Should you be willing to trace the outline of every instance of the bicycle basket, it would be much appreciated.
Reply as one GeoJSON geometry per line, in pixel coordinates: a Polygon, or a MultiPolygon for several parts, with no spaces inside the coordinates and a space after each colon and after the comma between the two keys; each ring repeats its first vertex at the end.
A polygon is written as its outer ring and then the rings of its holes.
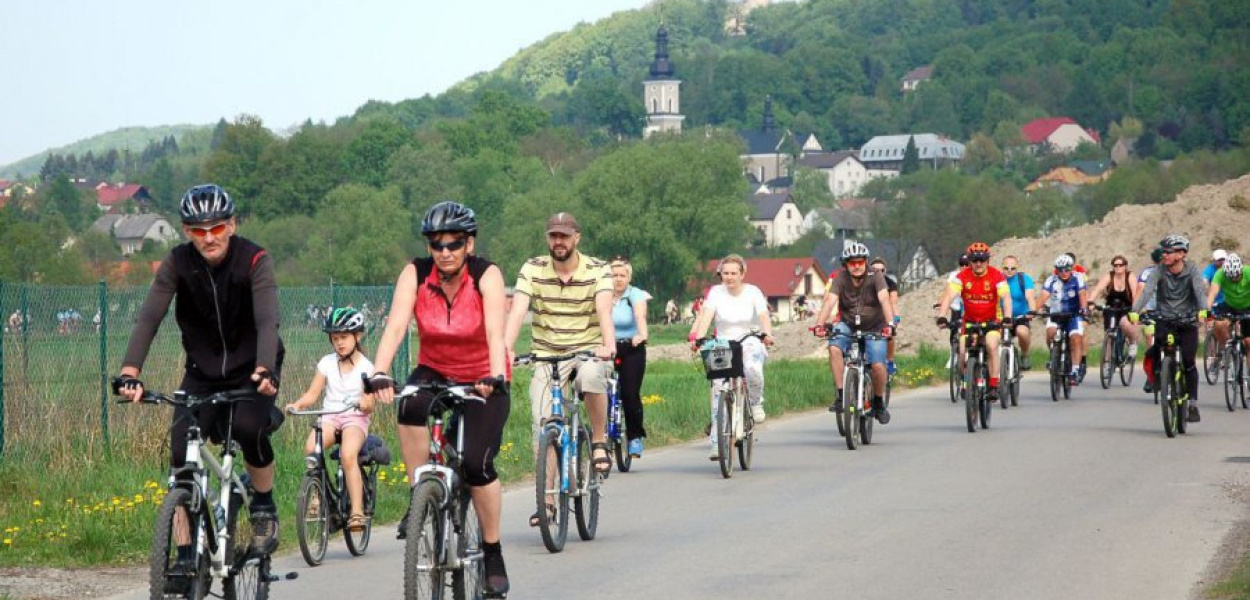
{"type": "Polygon", "coordinates": [[[715,340],[705,345],[700,351],[704,364],[707,380],[741,377],[744,375],[742,345],[736,341],[715,340]]]}

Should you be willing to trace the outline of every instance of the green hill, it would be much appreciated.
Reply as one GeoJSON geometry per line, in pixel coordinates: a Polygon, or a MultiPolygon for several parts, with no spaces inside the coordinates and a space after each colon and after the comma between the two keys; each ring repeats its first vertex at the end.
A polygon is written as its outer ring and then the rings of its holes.
{"type": "Polygon", "coordinates": [[[0,177],[10,177],[16,174],[21,177],[38,173],[49,154],[82,155],[89,151],[96,155],[102,155],[111,150],[140,152],[152,141],[158,141],[172,134],[182,147],[194,147],[202,144],[194,142],[201,140],[205,148],[212,131],[213,125],[180,124],[149,127],[127,127],[100,134],[57,148],[52,148],[34,155],[0,167],[0,177]],[[194,140],[189,140],[186,134],[193,134],[194,140]]]}

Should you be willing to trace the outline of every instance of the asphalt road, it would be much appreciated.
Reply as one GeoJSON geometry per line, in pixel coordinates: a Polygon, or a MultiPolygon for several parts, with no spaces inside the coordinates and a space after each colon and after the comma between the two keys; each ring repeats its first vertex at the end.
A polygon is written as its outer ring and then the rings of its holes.
{"type": "MultiPolygon", "coordinates": [[[[597,540],[578,540],[573,526],[564,552],[550,555],[526,521],[534,506],[533,484],[514,487],[505,497],[503,542],[515,599],[654,598],[1060,599],[1178,599],[1190,597],[1219,552],[1222,539],[1246,514],[1244,488],[1250,481],[1250,412],[1227,413],[1219,387],[1203,387],[1203,420],[1177,439],[1165,439],[1157,406],[1136,387],[1102,391],[1094,378],[1074,390],[1072,401],[1051,402],[1043,379],[1035,375],[1024,383],[1020,407],[994,413],[991,430],[969,434],[964,427],[962,407],[950,403],[943,388],[901,394],[892,404],[893,423],[876,429],[873,444],[851,452],[837,435],[832,414],[816,412],[769,421],[759,430],[754,469],[723,480],[704,442],[647,452],[630,474],[614,473],[605,485],[597,540]]],[[[308,569],[296,551],[276,561],[277,571],[298,571],[299,579],[274,583],[271,598],[400,598],[402,549],[391,528],[379,528],[366,557],[350,558],[341,540],[333,540],[323,566],[308,569]]],[[[115,598],[144,598],[140,590],[115,598]]]]}

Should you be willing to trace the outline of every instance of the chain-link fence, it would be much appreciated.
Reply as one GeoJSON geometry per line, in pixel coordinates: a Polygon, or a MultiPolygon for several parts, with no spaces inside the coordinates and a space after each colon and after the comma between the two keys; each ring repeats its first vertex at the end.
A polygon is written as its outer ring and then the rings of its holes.
{"type": "MultiPolygon", "coordinates": [[[[118,371],[133,324],[148,287],[60,286],[0,284],[0,313],[4,318],[0,351],[0,459],[16,455],[56,462],[87,459],[119,448],[127,452],[163,443],[165,427],[153,425],[168,418],[149,411],[117,408],[107,385],[118,371]]],[[[319,358],[332,351],[320,326],[330,306],[354,306],[366,316],[366,354],[381,332],[392,293],[392,286],[349,287],[331,286],[280,289],[281,335],[286,348],[281,396],[293,398],[307,388],[319,358]]],[[[184,356],[172,306],[152,344],[142,377],[152,390],[173,391],[182,378],[184,356]]],[[[412,364],[407,340],[399,351],[389,372],[406,373],[412,364]]]]}

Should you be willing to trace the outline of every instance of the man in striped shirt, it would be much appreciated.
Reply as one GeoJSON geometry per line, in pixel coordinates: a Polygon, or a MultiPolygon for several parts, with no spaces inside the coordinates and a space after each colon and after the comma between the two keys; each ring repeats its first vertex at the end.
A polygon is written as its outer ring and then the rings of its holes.
{"type": "MultiPolygon", "coordinates": [[[[532,309],[532,350],[535,355],[547,357],[592,350],[598,359],[585,362],[571,360],[560,363],[560,381],[567,386],[567,379],[574,367],[578,367],[575,388],[583,394],[592,427],[592,464],[599,473],[608,470],[612,464],[605,445],[607,374],[615,348],[615,335],[611,315],[613,305],[611,272],[606,262],[580,253],[577,248],[580,241],[580,227],[572,214],[560,212],[547,221],[547,240],[549,255],[532,258],[523,265],[517,278],[505,332],[505,341],[511,357],[525,316],[532,309]]],[[[535,431],[551,413],[550,369],[536,368],[529,389],[535,431]]]]}

